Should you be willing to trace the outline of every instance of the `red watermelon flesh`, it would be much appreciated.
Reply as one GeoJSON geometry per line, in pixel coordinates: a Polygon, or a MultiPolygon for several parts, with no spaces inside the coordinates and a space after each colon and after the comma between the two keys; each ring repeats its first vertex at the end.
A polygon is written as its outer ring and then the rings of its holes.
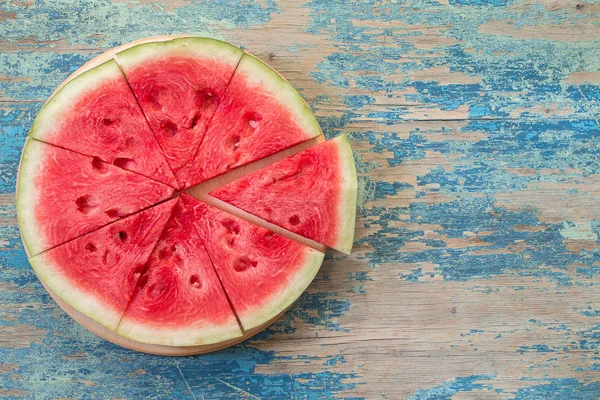
{"type": "Polygon", "coordinates": [[[138,291],[129,306],[117,329],[117,333],[140,342],[165,345],[182,346],[209,344],[240,337],[242,333],[199,235],[193,227],[197,222],[194,207],[180,199],[146,265],[147,272],[139,282],[138,291]]]}
{"type": "Polygon", "coordinates": [[[173,193],[173,188],[159,182],[86,156],[32,139],[28,139],[23,151],[17,194],[18,216],[24,241],[30,255],[34,255],[105,225],[117,219],[138,211],[170,197],[173,193]]]}
{"type": "Polygon", "coordinates": [[[345,253],[350,253],[353,241],[357,188],[356,173],[350,144],[343,135],[270,165],[211,192],[211,195],[281,227],[345,253]]]}
{"type": "Polygon", "coordinates": [[[47,102],[38,114],[28,135],[33,138],[93,157],[173,186],[177,185],[175,178],[157,142],[144,117],[128,84],[115,61],[111,60],[95,68],[85,72],[70,81],[47,102]]]}
{"type": "Polygon", "coordinates": [[[249,54],[244,54],[218,107],[195,157],[185,174],[187,180],[183,186],[188,187],[224,173],[233,168],[255,161],[302,142],[321,135],[319,126],[311,111],[295,89],[268,66],[249,54]]]}
{"type": "Polygon", "coordinates": [[[294,302],[311,282],[318,271],[325,255],[313,249],[226,213],[216,208],[182,194],[188,204],[194,204],[195,212],[198,217],[197,229],[235,311],[245,330],[257,327],[277,316],[294,302]]]}
{"type": "Polygon", "coordinates": [[[243,53],[240,49],[220,41],[206,38],[184,38],[167,41],[142,44],[118,53],[117,57],[130,84],[173,170],[179,181],[185,180],[181,169],[191,161],[202,140],[207,127],[224,93],[238,63],[243,53]]]}
{"type": "Polygon", "coordinates": [[[159,238],[176,200],[171,200],[79,237],[31,258],[30,262],[40,279],[47,287],[77,310],[112,330],[116,329],[118,322],[122,316],[136,287],[137,282],[143,271],[145,263],[159,238]]]}

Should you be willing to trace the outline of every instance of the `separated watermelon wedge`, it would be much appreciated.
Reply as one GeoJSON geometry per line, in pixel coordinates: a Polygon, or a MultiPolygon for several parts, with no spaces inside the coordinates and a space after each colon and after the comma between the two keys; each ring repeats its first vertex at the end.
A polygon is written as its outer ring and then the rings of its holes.
{"type": "Polygon", "coordinates": [[[17,212],[23,240],[30,255],[34,255],[60,244],[171,197],[175,189],[167,185],[101,161],[97,158],[89,157],[32,139],[28,139],[23,150],[17,189],[17,212]]]}
{"type": "Polygon", "coordinates": [[[138,284],[138,290],[118,326],[116,332],[121,335],[143,343],[179,346],[206,345],[240,337],[242,333],[205,249],[202,238],[193,227],[199,223],[199,216],[192,205],[180,198],[158,242],[145,266],[145,270],[138,284]]]}
{"type": "Polygon", "coordinates": [[[349,254],[353,243],[357,192],[357,180],[351,146],[346,137],[342,135],[336,138],[279,161],[213,191],[211,195],[258,217],[305,237],[345,253],[349,254]]]}
{"type": "Polygon", "coordinates": [[[185,203],[194,208],[199,221],[195,226],[206,248],[219,277],[244,330],[249,330],[270,321],[286,309],[297,299],[313,280],[323,261],[324,254],[302,244],[298,243],[258,226],[233,216],[182,193],[185,203]]]}
{"type": "Polygon", "coordinates": [[[138,281],[144,270],[145,263],[158,240],[176,201],[173,199],[79,237],[31,258],[29,260],[40,280],[51,290],[78,311],[114,331],[136,289],[138,281]]]}
{"type": "Polygon", "coordinates": [[[310,139],[317,137],[322,134],[317,121],[299,93],[276,72],[260,60],[249,54],[244,54],[214,115],[209,127],[193,161],[187,167],[185,171],[186,181],[183,187],[189,187],[224,173],[232,169],[263,158],[310,139]]]}
{"type": "Polygon", "coordinates": [[[97,158],[103,161],[173,186],[177,185],[175,178],[127,83],[115,61],[110,60],[77,76],[66,84],[45,104],[36,117],[29,135],[35,139],[97,158]]]}
{"type": "Polygon", "coordinates": [[[243,53],[240,49],[224,42],[207,38],[181,38],[167,41],[140,44],[117,54],[117,58],[162,149],[179,182],[183,184],[186,179],[186,168],[193,158],[204,137],[207,127],[220,103],[243,53]]]}

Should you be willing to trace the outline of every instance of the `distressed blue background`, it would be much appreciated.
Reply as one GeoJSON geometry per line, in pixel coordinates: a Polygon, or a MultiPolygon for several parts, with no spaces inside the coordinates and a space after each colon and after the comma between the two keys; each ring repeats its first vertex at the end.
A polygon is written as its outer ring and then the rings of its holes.
{"type": "Polygon", "coordinates": [[[235,6],[225,1],[93,1],[88,2],[9,0],[0,4],[0,396],[19,398],[105,398],[327,398],[332,397],[438,399],[462,398],[593,399],[600,398],[600,235],[600,126],[597,118],[600,96],[600,2],[577,0],[408,0],[396,3],[317,0],[304,2],[250,1],[235,6]],[[359,208],[353,256],[329,255],[316,281],[283,319],[253,339],[223,351],[198,357],[164,358],[135,353],[107,343],[78,326],[46,294],[30,269],[19,239],[14,204],[14,188],[20,150],[36,112],[60,82],[83,63],[109,48],[143,37],[184,32],[223,38],[266,59],[298,88],[310,104],[329,138],[344,132],[352,140],[360,179],[359,208]]]}

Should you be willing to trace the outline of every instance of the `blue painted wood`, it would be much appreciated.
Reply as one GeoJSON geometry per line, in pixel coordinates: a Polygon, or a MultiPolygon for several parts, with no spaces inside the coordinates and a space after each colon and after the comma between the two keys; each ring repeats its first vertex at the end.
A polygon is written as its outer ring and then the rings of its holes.
{"type": "Polygon", "coordinates": [[[302,4],[264,0],[234,5],[224,1],[124,1],[54,2],[13,0],[0,5],[0,395],[16,398],[326,398],[331,397],[437,399],[453,398],[599,399],[600,343],[600,216],[600,128],[597,117],[600,103],[600,3],[580,0],[408,0],[402,3],[313,1],[302,4]],[[107,49],[145,36],[182,33],[204,34],[225,39],[265,58],[305,95],[329,138],[345,132],[353,142],[360,177],[359,211],[353,256],[329,255],[316,281],[282,320],[250,341],[209,355],[180,358],[161,358],[124,350],[90,334],[65,315],[44,292],[28,264],[19,239],[14,206],[15,180],[20,150],[36,112],[55,87],[83,63],[107,49]]]}

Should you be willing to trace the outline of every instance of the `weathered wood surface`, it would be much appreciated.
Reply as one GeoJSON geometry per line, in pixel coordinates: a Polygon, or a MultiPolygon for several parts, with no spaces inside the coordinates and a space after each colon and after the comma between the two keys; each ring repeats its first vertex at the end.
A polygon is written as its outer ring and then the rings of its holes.
{"type": "Polygon", "coordinates": [[[581,0],[402,0],[398,2],[250,1],[235,5],[223,0],[200,2],[181,0],[156,4],[150,1],[36,2],[32,0],[11,0],[0,2],[0,315],[0,396],[19,398],[324,398],[331,397],[436,399],[440,398],[597,399],[600,395],[600,122],[600,4],[581,0]],[[330,255],[310,289],[281,321],[249,342],[209,355],[181,358],[164,358],[131,352],[97,338],[66,316],[43,290],[28,264],[19,239],[14,203],[15,176],[20,150],[35,113],[54,88],[81,64],[109,48],[147,36],[183,33],[203,34],[223,38],[265,58],[300,90],[316,113],[328,138],[344,132],[352,141],[360,174],[360,200],[353,256],[330,255]]]}

